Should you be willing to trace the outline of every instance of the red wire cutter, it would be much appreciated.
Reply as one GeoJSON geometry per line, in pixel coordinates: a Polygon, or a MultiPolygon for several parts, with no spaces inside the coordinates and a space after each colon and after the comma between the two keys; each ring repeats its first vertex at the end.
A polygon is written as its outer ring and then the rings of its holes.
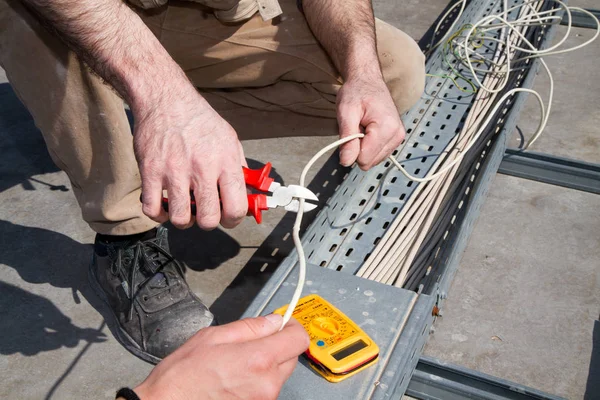
{"type": "MultiPolygon", "coordinates": [[[[318,201],[318,197],[310,190],[304,187],[297,185],[282,186],[282,185],[269,176],[272,168],[270,161],[263,168],[254,170],[242,166],[246,185],[262,192],[271,192],[271,196],[261,193],[247,194],[248,204],[248,216],[252,215],[259,225],[262,221],[262,211],[271,208],[284,207],[286,211],[298,212],[300,208],[299,198],[307,200],[318,201]]],[[[194,216],[196,213],[196,202],[193,193],[191,193],[191,211],[194,216]]],[[[310,211],[316,208],[316,204],[305,202],[303,207],[304,211],[310,211]]],[[[168,198],[162,197],[162,206],[168,213],[168,198]]]]}

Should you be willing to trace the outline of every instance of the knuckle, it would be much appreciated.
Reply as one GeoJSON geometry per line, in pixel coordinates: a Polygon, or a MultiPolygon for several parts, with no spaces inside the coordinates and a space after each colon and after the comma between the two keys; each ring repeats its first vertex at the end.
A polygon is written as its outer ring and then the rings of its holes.
{"type": "Polygon", "coordinates": [[[220,220],[219,216],[214,214],[212,215],[203,215],[198,218],[197,219],[197,223],[200,228],[204,230],[213,230],[218,227],[220,220]]]}
{"type": "Polygon", "coordinates": [[[237,203],[228,208],[229,209],[224,212],[226,213],[225,217],[230,220],[236,221],[240,221],[246,216],[248,209],[247,203],[245,204],[242,202],[235,202],[237,203]]]}
{"type": "Polygon", "coordinates": [[[250,359],[248,367],[251,371],[257,374],[263,374],[268,371],[274,367],[274,359],[272,355],[266,352],[262,351],[263,352],[255,352],[250,359]]]}
{"type": "Polygon", "coordinates": [[[142,210],[144,214],[150,218],[158,218],[160,214],[160,210],[156,207],[153,207],[148,204],[144,203],[142,207],[142,210]]]}
{"type": "Polygon", "coordinates": [[[170,218],[171,223],[177,228],[180,229],[185,229],[188,227],[189,223],[189,218],[185,218],[184,216],[175,215],[171,215],[170,218]]]}

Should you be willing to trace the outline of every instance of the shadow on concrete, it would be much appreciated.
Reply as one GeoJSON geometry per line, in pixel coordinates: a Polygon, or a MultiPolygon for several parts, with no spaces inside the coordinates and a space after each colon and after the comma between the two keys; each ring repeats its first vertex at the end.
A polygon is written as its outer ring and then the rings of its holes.
{"type": "MultiPolygon", "coordinates": [[[[232,282],[212,305],[211,311],[218,316],[220,323],[227,323],[239,319],[282,261],[294,248],[291,232],[296,217],[296,213],[287,213],[262,244],[232,282]]],[[[322,208],[351,169],[340,166],[337,151],[326,162],[307,187],[318,194],[322,208]],[[337,173],[332,175],[333,169],[337,169],[337,173]],[[327,186],[323,187],[324,181],[328,181],[327,186]]],[[[305,230],[316,217],[317,213],[308,213],[303,217],[301,232],[305,230]]]]}
{"type": "MultiPolygon", "coordinates": [[[[37,284],[49,284],[58,288],[71,288],[75,303],[81,303],[80,294],[96,309],[100,310],[103,305],[87,284],[87,268],[91,258],[92,247],[75,241],[64,235],[44,229],[27,227],[0,220],[0,243],[4,244],[0,257],[0,263],[12,268],[27,282],[37,284]]],[[[0,327],[4,337],[0,344],[0,354],[11,354],[18,353],[30,355],[63,347],[74,347],[82,340],[89,342],[103,341],[106,336],[94,329],[85,329],[77,327],[50,300],[0,281],[0,308],[1,312],[0,327]]]]}
{"type": "Polygon", "coordinates": [[[39,183],[48,185],[51,190],[59,190],[64,191],[69,190],[64,186],[49,185],[38,179],[32,179],[32,176],[59,171],[50,158],[43,139],[35,125],[31,116],[19,100],[8,83],[1,83],[0,88],[0,104],[2,104],[2,111],[0,115],[0,151],[2,155],[0,159],[0,192],[19,184],[26,190],[35,190],[30,180],[35,180],[39,183]]]}
{"type": "Polygon", "coordinates": [[[36,295],[12,285],[0,281],[0,312],[2,316],[0,327],[3,333],[3,339],[0,343],[0,354],[7,355],[18,353],[28,356],[32,356],[44,351],[54,350],[63,347],[75,348],[82,341],[90,343],[96,343],[106,341],[106,336],[98,330],[90,328],[79,328],[50,301],[44,297],[36,295]]]}
{"type": "Polygon", "coordinates": [[[239,243],[221,229],[216,229],[212,231],[202,231],[197,225],[185,230],[179,230],[169,223],[164,225],[169,229],[169,244],[172,255],[180,261],[184,262],[187,267],[195,271],[201,271],[214,269],[223,263],[239,254],[241,248],[239,243]]]}
{"type": "Polygon", "coordinates": [[[600,320],[594,322],[593,339],[593,345],[588,376],[584,400],[589,400],[600,399],[600,320]]]}

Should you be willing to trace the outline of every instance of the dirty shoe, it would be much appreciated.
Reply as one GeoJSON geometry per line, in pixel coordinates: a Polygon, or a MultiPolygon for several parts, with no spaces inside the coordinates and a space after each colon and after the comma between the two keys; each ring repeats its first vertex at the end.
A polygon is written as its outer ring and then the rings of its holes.
{"type": "Polygon", "coordinates": [[[116,241],[106,241],[98,235],[94,247],[94,256],[89,273],[90,283],[97,293],[110,307],[114,317],[116,337],[121,344],[135,355],[148,362],[157,363],[180,346],[197,331],[214,323],[214,318],[208,309],[189,288],[184,277],[183,265],[171,256],[168,245],[167,228],[159,227],[136,240],[116,241]]]}

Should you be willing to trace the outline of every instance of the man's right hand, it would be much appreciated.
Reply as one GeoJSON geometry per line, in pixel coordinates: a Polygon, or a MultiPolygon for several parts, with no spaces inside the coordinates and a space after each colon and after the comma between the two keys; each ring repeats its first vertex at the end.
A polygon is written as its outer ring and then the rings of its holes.
{"type": "Polygon", "coordinates": [[[141,173],[143,212],[152,219],[162,223],[168,219],[178,228],[187,228],[194,224],[194,218],[190,209],[190,191],[193,191],[197,206],[196,221],[202,229],[213,229],[220,223],[227,228],[232,228],[241,222],[247,212],[246,188],[241,167],[245,162],[242,148],[235,131],[191,86],[172,92],[177,96],[158,99],[144,111],[136,110],[139,115],[135,115],[134,146],[141,173]],[[163,189],[167,190],[169,201],[169,216],[162,208],[161,202],[163,189]]]}
{"type": "Polygon", "coordinates": [[[165,399],[172,400],[223,400],[227,399],[264,400],[276,399],[283,385],[295,368],[298,355],[305,351],[309,344],[309,339],[303,327],[293,319],[279,332],[283,317],[273,314],[266,317],[246,319],[221,326],[205,328],[190,339],[186,343],[156,366],[144,382],[135,389],[136,394],[143,400],[165,399]]]}
{"type": "Polygon", "coordinates": [[[197,203],[196,221],[201,228],[214,229],[219,223],[228,228],[236,226],[246,214],[247,199],[241,167],[245,165],[241,146],[232,127],[220,117],[198,93],[181,69],[170,56],[155,36],[125,2],[116,0],[22,0],[30,7],[97,73],[115,88],[130,106],[135,118],[134,146],[141,172],[144,214],[159,222],[167,221],[168,217],[161,207],[162,190],[166,188],[169,198],[169,217],[175,226],[182,228],[191,226],[195,220],[191,217],[190,190],[194,192],[197,203]]]}

